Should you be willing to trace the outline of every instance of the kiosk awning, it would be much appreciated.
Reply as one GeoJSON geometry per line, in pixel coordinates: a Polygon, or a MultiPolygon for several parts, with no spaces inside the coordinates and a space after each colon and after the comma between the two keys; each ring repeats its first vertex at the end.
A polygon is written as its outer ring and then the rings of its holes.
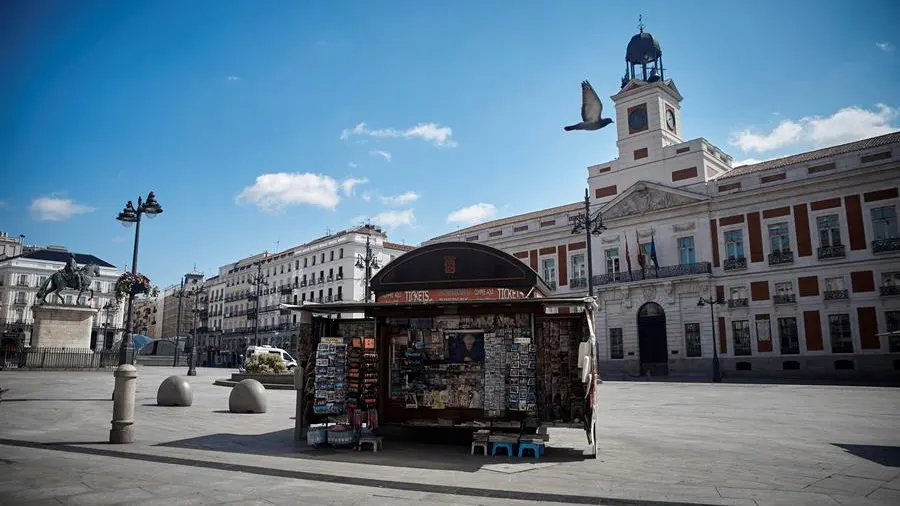
{"type": "Polygon", "coordinates": [[[505,299],[441,301],[407,302],[352,302],[324,303],[281,304],[278,309],[288,311],[302,311],[328,313],[354,313],[392,309],[406,309],[452,307],[498,306],[527,308],[542,307],[564,307],[585,305],[593,303],[594,297],[549,297],[539,298],[505,299]]]}

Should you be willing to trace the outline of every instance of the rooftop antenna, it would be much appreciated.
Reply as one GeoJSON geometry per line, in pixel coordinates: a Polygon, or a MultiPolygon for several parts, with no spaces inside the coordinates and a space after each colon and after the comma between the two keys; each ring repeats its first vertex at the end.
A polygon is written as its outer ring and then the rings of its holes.
{"type": "Polygon", "coordinates": [[[639,17],[639,22],[638,26],[640,33],[643,33],[645,26],[642,20],[642,14],[640,14],[639,17]]]}
{"type": "Polygon", "coordinates": [[[280,240],[276,240],[276,247],[275,251],[276,253],[281,250],[279,248],[280,246],[280,240]]]}

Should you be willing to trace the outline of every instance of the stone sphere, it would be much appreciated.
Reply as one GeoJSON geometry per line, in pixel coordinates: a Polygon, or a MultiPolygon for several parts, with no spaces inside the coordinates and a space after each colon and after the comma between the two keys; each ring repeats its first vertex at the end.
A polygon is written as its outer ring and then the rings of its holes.
{"type": "Polygon", "coordinates": [[[160,406],[191,406],[193,398],[192,388],[186,378],[174,375],[167,378],[160,384],[157,394],[157,404],[160,406]]]}
{"type": "Polygon", "coordinates": [[[234,413],[265,413],[267,409],[267,400],[265,388],[260,382],[254,379],[244,379],[234,386],[229,397],[229,410],[234,413]]]}

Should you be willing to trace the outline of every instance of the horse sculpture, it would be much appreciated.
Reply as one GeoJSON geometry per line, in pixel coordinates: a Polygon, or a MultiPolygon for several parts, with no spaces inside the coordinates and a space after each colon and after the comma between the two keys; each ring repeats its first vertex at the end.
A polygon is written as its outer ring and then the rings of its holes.
{"type": "Polygon", "coordinates": [[[87,300],[92,300],[94,295],[91,279],[100,275],[99,268],[96,264],[89,263],[82,266],[70,275],[68,275],[63,271],[58,271],[46,279],[41,285],[38,291],[36,298],[37,303],[42,304],[46,303],[46,296],[52,293],[59,299],[60,303],[64,303],[64,300],[60,293],[63,289],[69,289],[78,290],[78,294],[75,300],[75,305],[79,305],[82,297],[85,291],[89,292],[90,296],[87,300]]]}

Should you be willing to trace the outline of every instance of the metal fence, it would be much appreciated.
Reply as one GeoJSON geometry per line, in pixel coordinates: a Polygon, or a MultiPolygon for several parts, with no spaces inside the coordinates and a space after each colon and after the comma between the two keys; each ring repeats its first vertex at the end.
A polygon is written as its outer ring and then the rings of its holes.
{"type": "Polygon", "coordinates": [[[26,348],[4,353],[2,365],[5,368],[40,369],[95,369],[112,368],[118,366],[118,350],[108,350],[96,351],[89,349],[43,347],[41,348],[26,348]]]}

